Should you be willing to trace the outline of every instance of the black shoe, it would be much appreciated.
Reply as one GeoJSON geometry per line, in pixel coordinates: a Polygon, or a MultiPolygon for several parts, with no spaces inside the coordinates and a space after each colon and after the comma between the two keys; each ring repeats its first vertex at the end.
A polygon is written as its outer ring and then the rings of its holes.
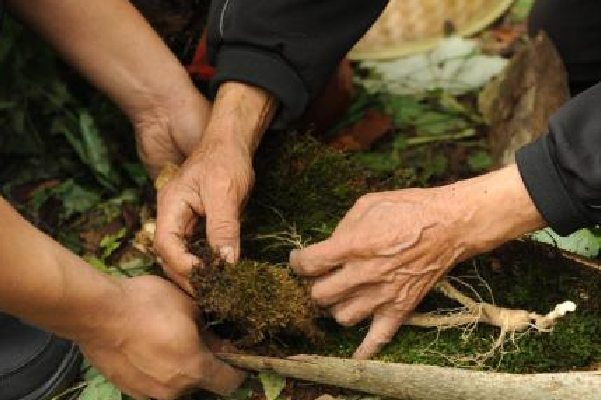
{"type": "Polygon", "coordinates": [[[72,343],[40,330],[4,314],[0,314],[0,400],[49,400],[69,388],[79,373],[82,357],[76,346],[72,343]]]}

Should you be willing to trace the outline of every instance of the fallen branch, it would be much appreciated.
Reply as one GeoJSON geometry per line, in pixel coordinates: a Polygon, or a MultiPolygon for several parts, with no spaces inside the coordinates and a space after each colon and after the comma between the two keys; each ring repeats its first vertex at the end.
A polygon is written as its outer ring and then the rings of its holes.
{"type": "Polygon", "coordinates": [[[299,356],[286,359],[281,359],[234,354],[218,354],[219,358],[239,368],[256,371],[272,371],[284,376],[368,393],[397,399],[416,400],[505,400],[509,399],[524,400],[601,400],[601,374],[593,372],[518,375],[418,365],[394,364],[375,361],[363,361],[313,356],[299,356]]]}

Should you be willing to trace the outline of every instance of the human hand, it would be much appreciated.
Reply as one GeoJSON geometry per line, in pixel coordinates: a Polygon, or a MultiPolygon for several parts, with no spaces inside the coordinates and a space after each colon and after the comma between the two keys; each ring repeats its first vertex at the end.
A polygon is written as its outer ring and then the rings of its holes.
{"type": "Polygon", "coordinates": [[[163,188],[158,193],[158,207],[157,230],[154,246],[161,258],[163,267],[167,275],[187,291],[194,294],[188,279],[194,265],[199,265],[201,261],[195,256],[189,254],[185,241],[191,234],[200,215],[206,215],[206,232],[209,243],[227,262],[234,263],[238,259],[240,251],[240,220],[243,205],[252,187],[254,176],[252,165],[252,154],[242,146],[215,141],[205,142],[182,166],[163,188]]]}
{"type": "Polygon", "coordinates": [[[200,265],[200,260],[188,252],[186,242],[200,216],[206,216],[206,232],[209,245],[228,262],[235,263],[240,256],[240,220],[243,206],[253,184],[254,174],[252,167],[252,157],[275,109],[275,103],[271,96],[261,90],[239,83],[229,83],[222,85],[214,105],[210,120],[202,138],[192,154],[159,193],[158,198],[157,229],[154,246],[163,263],[163,267],[168,276],[188,292],[192,293],[189,277],[194,265],[200,265]]]}
{"type": "Polygon", "coordinates": [[[114,311],[96,331],[76,340],[88,360],[122,391],[135,398],[174,399],[192,390],[202,388],[222,395],[229,394],[244,380],[245,375],[215,358],[201,339],[196,322],[198,310],[193,301],[174,285],[157,277],[147,276],[118,281],[122,295],[115,298],[116,304],[114,311]]]}
{"type": "Polygon", "coordinates": [[[177,98],[150,108],[143,108],[131,117],[136,133],[136,141],[138,153],[141,160],[146,167],[151,177],[156,178],[164,166],[169,164],[180,165],[189,156],[199,143],[208,122],[211,109],[211,103],[195,89],[191,86],[183,93],[177,94],[177,98]]]}
{"type": "Polygon", "coordinates": [[[343,325],[351,326],[373,315],[371,327],[363,342],[354,354],[354,358],[369,359],[390,341],[404,320],[432,287],[455,263],[492,248],[505,241],[541,227],[544,223],[530,200],[515,166],[488,175],[441,188],[401,191],[369,194],[361,198],[343,219],[329,239],[305,249],[293,251],[290,258],[291,266],[301,275],[316,278],[310,294],[319,305],[330,308],[335,319],[343,325]]]}
{"type": "Polygon", "coordinates": [[[382,346],[390,341],[407,315],[438,280],[464,253],[460,231],[453,225],[457,223],[438,202],[439,193],[435,190],[407,190],[403,191],[370,194],[360,198],[337,227],[330,239],[291,254],[291,265],[300,275],[317,277],[311,288],[312,297],[319,305],[331,308],[332,315],[341,325],[352,326],[373,315],[372,327],[353,357],[366,359],[378,352],[382,346]]]}

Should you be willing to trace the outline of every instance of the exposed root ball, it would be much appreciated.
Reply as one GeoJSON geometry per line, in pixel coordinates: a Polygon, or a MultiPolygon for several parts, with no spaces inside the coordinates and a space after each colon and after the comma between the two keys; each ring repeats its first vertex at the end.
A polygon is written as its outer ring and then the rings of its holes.
{"type": "Polygon", "coordinates": [[[241,345],[253,345],[275,336],[290,335],[299,335],[312,341],[318,341],[324,336],[314,323],[319,314],[318,308],[310,302],[306,286],[293,276],[290,268],[251,261],[243,261],[234,265],[228,264],[217,259],[209,260],[204,256],[205,265],[196,269],[191,279],[192,284],[197,294],[197,301],[201,309],[208,314],[211,323],[223,322],[233,324],[234,329],[242,333],[241,345]]]}

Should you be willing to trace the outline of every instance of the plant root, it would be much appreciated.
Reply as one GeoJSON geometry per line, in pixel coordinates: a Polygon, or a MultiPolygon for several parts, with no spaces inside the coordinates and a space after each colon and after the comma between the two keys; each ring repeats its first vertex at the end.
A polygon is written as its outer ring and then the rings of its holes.
{"type": "Polygon", "coordinates": [[[451,357],[439,354],[447,360],[456,365],[475,364],[479,367],[483,367],[488,360],[498,354],[505,354],[504,346],[508,340],[518,349],[515,338],[520,334],[527,334],[532,331],[543,332],[551,332],[558,321],[568,313],[576,310],[576,304],[570,301],[557,305],[552,311],[545,315],[541,315],[525,310],[511,309],[484,302],[480,297],[478,302],[474,300],[460,291],[449,282],[449,277],[439,282],[435,289],[447,297],[460,303],[462,307],[449,310],[438,310],[432,313],[413,313],[404,324],[414,326],[435,328],[439,331],[461,327],[465,328],[462,336],[464,340],[468,339],[479,323],[483,323],[500,328],[500,331],[489,351],[464,357],[451,357]]]}

